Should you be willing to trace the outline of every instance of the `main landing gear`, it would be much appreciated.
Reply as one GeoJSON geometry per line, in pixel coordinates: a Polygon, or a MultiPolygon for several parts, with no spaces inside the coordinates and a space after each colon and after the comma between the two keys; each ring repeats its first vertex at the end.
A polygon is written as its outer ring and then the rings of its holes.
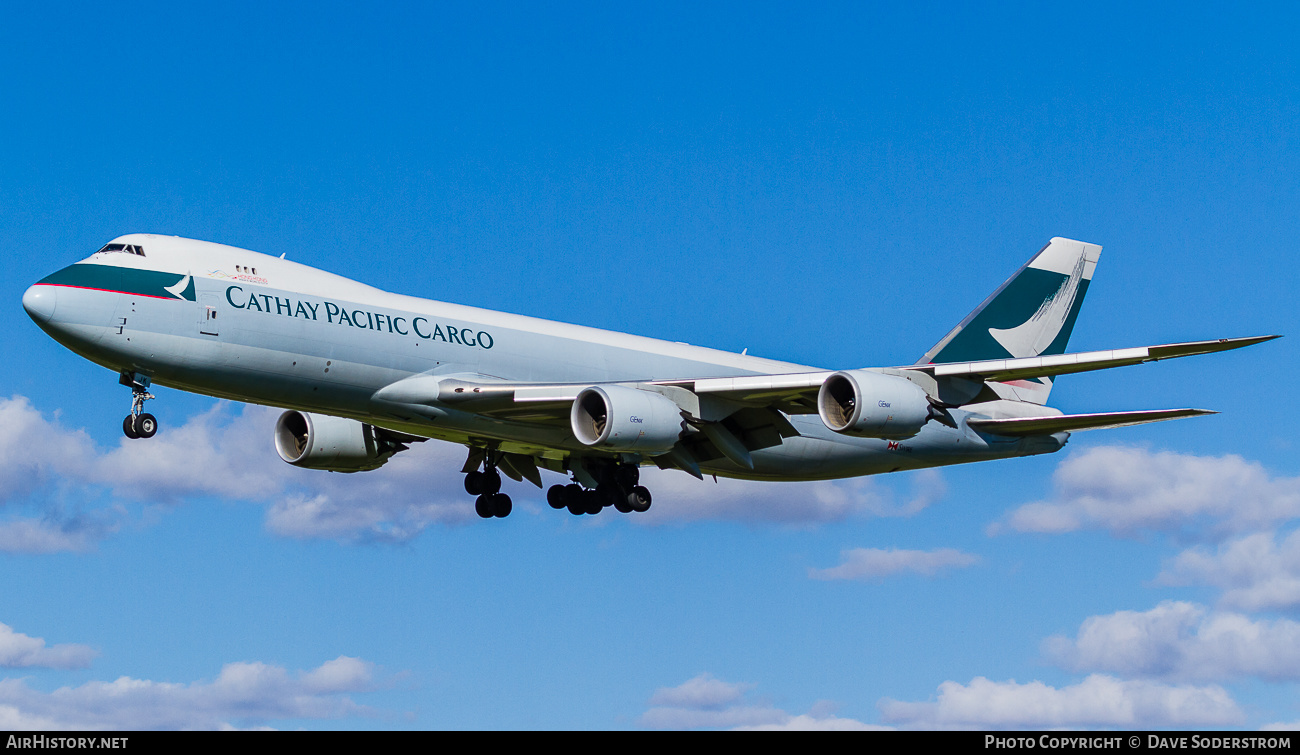
{"type": "Polygon", "coordinates": [[[632,464],[620,463],[605,465],[596,470],[595,478],[598,484],[595,488],[585,488],[578,484],[554,485],[548,490],[547,499],[550,506],[555,509],[567,509],[572,515],[594,515],[611,506],[622,513],[649,511],[652,499],[648,489],[639,485],[639,468],[632,464]]]}
{"type": "MultiPolygon", "coordinates": [[[[571,461],[583,465],[574,476],[589,485],[595,481],[595,487],[586,487],[576,482],[566,485],[554,485],[547,491],[547,501],[553,509],[566,509],[574,515],[597,514],[607,507],[612,507],[623,513],[648,511],[651,505],[651,492],[639,483],[639,469],[636,464],[602,460],[571,461]]],[[[471,449],[464,481],[465,491],[476,498],[475,511],[482,518],[504,518],[511,513],[513,506],[509,496],[501,492],[502,477],[497,468],[499,457],[496,451],[489,449],[471,449]]]]}
{"type": "Polygon", "coordinates": [[[123,371],[120,377],[119,382],[132,388],[132,412],[123,419],[123,432],[130,439],[151,438],[156,434],[158,427],[157,419],[151,414],[143,412],[144,402],[155,397],[147,390],[150,384],[150,379],[146,376],[135,373],[123,371]]]}
{"type": "Polygon", "coordinates": [[[500,492],[501,484],[501,477],[489,455],[489,459],[484,461],[484,471],[471,471],[466,474],[464,483],[466,492],[477,497],[475,504],[475,511],[481,518],[506,517],[512,512],[512,502],[509,496],[500,492]]]}

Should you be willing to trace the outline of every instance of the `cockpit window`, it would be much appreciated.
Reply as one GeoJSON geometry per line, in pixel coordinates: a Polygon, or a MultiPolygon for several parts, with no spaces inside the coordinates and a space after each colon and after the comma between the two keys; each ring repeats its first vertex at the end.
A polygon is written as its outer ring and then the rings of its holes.
{"type": "Polygon", "coordinates": [[[109,243],[99,250],[96,254],[103,253],[114,253],[118,252],[127,253],[139,256],[145,256],[144,252],[141,246],[137,245],[130,245],[115,243],[109,243]]]}

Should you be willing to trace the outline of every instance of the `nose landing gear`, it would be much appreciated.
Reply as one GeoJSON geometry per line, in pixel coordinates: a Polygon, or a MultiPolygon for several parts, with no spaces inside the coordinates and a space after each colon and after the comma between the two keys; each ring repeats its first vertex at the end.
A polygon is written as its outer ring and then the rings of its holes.
{"type": "Polygon", "coordinates": [[[155,397],[147,390],[150,384],[150,379],[146,376],[131,372],[123,371],[120,377],[119,382],[132,388],[132,412],[123,419],[123,431],[126,437],[133,439],[145,439],[153,437],[156,433],[158,428],[157,419],[151,414],[143,412],[144,402],[155,397]]]}

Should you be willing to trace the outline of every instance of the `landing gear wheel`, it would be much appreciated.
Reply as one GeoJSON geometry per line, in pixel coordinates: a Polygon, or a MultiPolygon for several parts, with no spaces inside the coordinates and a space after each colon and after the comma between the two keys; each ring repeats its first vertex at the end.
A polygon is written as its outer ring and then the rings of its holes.
{"type": "Polygon", "coordinates": [[[586,514],[593,515],[599,514],[603,507],[602,502],[602,497],[597,490],[585,490],[582,497],[583,505],[583,509],[586,514]]]}
{"type": "Polygon", "coordinates": [[[576,516],[585,513],[584,492],[580,485],[575,484],[565,485],[565,506],[571,514],[576,516]]]}
{"type": "Polygon", "coordinates": [[[155,398],[152,394],[147,391],[150,384],[150,377],[124,370],[119,377],[119,383],[131,387],[132,391],[132,406],[130,414],[124,419],[123,426],[124,435],[132,439],[153,437],[158,428],[157,420],[153,415],[143,412],[143,407],[146,401],[155,398]]]}
{"type": "Polygon", "coordinates": [[[554,509],[560,509],[565,508],[567,494],[565,485],[555,485],[547,490],[547,503],[554,509]]]}
{"type": "Polygon", "coordinates": [[[500,474],[494,469],[491,469],[482,473],[482,484],[481,493],[489,495],[495,494],[500,492],[502,482],[500,474]]]}
{"type": "Polygon", "coordinates": [[[619,498],[615,501],[614,506],[618,512],[626,514],[630,513],[634,510],[633,507],[634,494],[629,494],[628,496],[619,498]]]}
{"type": "Polygon", "coordinates": [[[613,485],[601,485],[596,488],[597,498],[602,509],[606,507],[615,506],[624,495],[620,492],[619,488],[613,485]]]}
{"type": "Polygon", "coordinates": [[[477,497],[475,504],[475,512],[482,518],[487,519],[494,517],[494,508],[491,500],[493,496],[484,494],[477,497]]]}
{"type": "Polygon", "coordinates": [[[469,495],[476,496],[480,495],[484,492],[483,487],[483,473],[479,471],[472,471],[466,474],[464,481],[464,486],[466,491],[469,495]]]}
{"type": "Polygon", "coordinates": [[[623,490],[630,490],[639,484],[639,468],[631,464],[622,464],[618,466],[614,475],[617,486],[623,490]]]}
{"type": "Polygon", "coordinates": [[[628,499],[632,509],[637,512],[647,512],[651,506],[652,498],[649,490],[643,486],[636,486],[628,499]]]}
{"type": "Polygon", "coordinates": [[[156,418],[151,414],[145,412],[134,417],[133,428],[138,438],[147,439],[152,437],[157,433],[158,425],[156,418]]]}
{"type": "Polygon", "coordinates": [[[510,514],[512,510],[512,502],[510,497],[505,494],[498,493],[489,496],[491,503],[493,517],[504,518],[510,514]]]}

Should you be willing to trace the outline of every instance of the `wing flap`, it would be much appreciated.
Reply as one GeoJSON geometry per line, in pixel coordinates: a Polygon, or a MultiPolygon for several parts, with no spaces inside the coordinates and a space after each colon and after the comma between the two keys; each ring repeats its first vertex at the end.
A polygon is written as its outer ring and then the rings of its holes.
{"type": "Polygon", "coordinates": [[[1209,410],[1184,408],[1182,409],[1148,410],[1019,418],[988,419],[984,418],[971,418],[966,421],[968,425],[978,431],[1013,437],[1050,434],[1060,432],[1075,432],[1094,429],[1121,427],[1217,413],[1209,410]]]}

